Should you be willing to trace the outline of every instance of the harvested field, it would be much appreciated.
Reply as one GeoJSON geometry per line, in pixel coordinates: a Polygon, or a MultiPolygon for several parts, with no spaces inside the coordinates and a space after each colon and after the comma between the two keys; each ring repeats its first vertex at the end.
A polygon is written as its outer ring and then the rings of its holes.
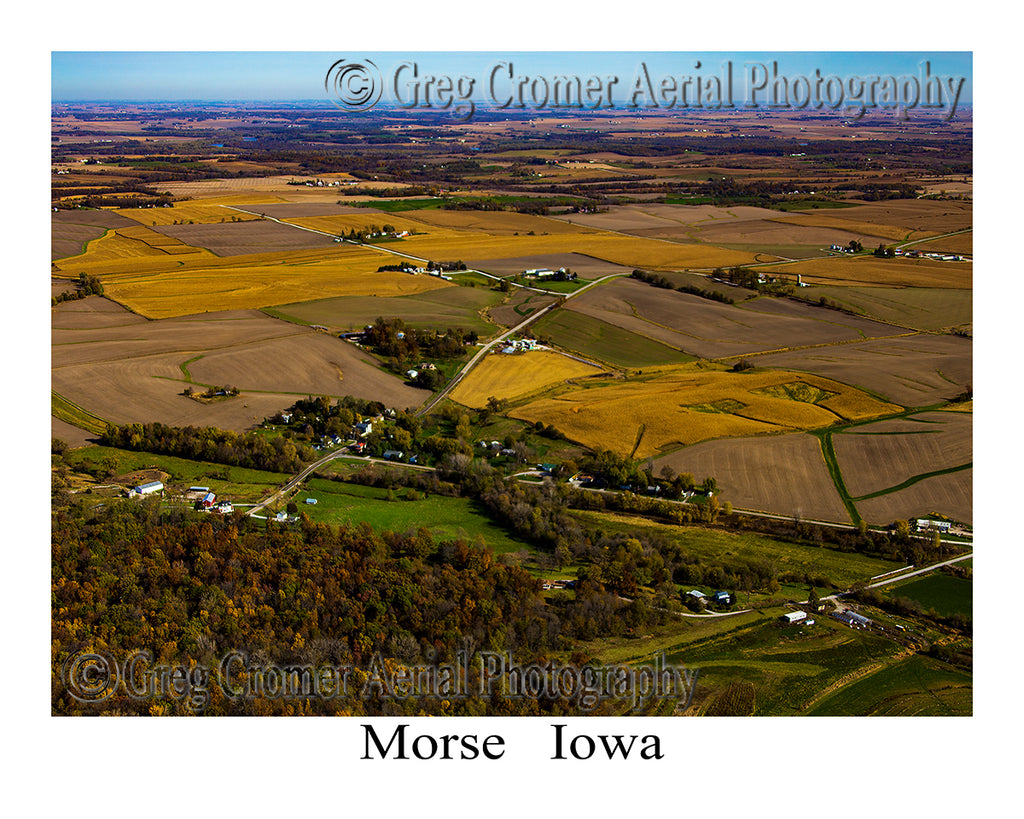
{"type": "Polygon", "coordinates": [[[842,231],[856,235],[863,235],[891,242],[897,242],[920,238],[929,235],[932,231],[909,230],[904,227],[857,220],[852,214],[855,209],[844,209],[842,217],[823,215],[820,211],[788,214],[775,216],[771,221],[787,225],[823,229],[827,231],[842,231]]]}
{"type": "MultiPolygon", "coordinates": [[[[690,241],[697,240],[720,245],[742,244],[748,246],[769,246],[802,245],[814,248],[826,248],[834,243],[846,245],[853,240],[859,241],[866,247],[876,246],[879,239],[863,229],[859,231],[793,223],[786,223],[774,219],[744,221],[736,223],[724,223],[719,219],[690,233],[690,241]]],[[[663,234],[644,231],[641,235],[656,237],[663,234]]]]}
{"type": "Polygon", "coordinates": [[[71,271],[76,277],[79,271],[91,265],[108,263],[115,269],[123,269],[125,262],[149,259],[167,263],[171,267],[176,265],[175,259],[190,257],[198,259],[207,258],[211,255],[207,251],[186,244],[172,237],[133,223],[130,227],[112,229],[99,238],[90,241],[82,254],[61,260],[53,269],[58,272],[71,271]]]}
{"type": "Polygon", "coordinates": [[[714,475],[721,491],[720,498],[739,508],[827,521],[849,522],[849,517],[826,467],[817,437],[805,434],[790,434],[766,437],[708,441],[684,448],[656,460],[654,466],[657,473],[666,464],[677,473],[690,473],[696,476],[714,475]]]}
{"type": "Polygon", "coordinates": [[[871,392],[906,407],[923,407],[950,400],[973,383],[972,341],[963,337],[916,334],[897,338],[871,340],[827,348],[788,352],[759,356],[752,360],[758,366],[775,367],[812,372],[871,392]]]}
{"type": "Polygon", "coordinates": [[[789,300],[766,298],[752,300],[739,305],[728,305],[688,294],[657,288],[633,279],[622,279],[595,287],[567,304],[568,309],[593,317],[703,358],[720,358],[788,348],[850,341],[870,337],[890,336],[897,332],[892,327],[868,320],[789,300]]]}
{"type": "Polygon", "coordinates": [[[855,389],[822,378],[779,371],[738,373],[707,369],[705,365],[682,365],[645,370],[642,375],[623,380],[612,380],[560,392],[556,396],[532,401],[510,413],[516,418],[553,425],[572,440],[594,449],[610,449],[622,455],[640,458],[660,455],[673,448],[713,438],[745,436],[826,427],[842,419],[853,420],[896,412],[900,408],[875,400],[855,389]]]}
{"type": "Polygon", "coordinates": [[[58,272],[73,278],[84,272],[101,277],[107,296],[148,317],[165,318],[221,309],[248,309],[295,302],[301,298],[352,295],[400,296],[455,286],[436,277],[411,275],[394,272],[376,273],[378,266],[393,262],[393,257],[368,248],[345,245],[323,250],[220,258],[205,251],[197,251],[202,257],[177,260],[156,251],[149,256],[126,259],[93,254],[93,247],[108,240],[109,236],[93,243],[85,256],[57,263],[58,272]]]}
{"type": "Polygon", "coordinates": [[[934,252],[973,255],[973,231],[966,232],[918,243],[912,247],[923,252],[934,252]]]}
{"type": "Polygon", "coordinates": [[[845,257],[836,256],[824,259],[810,259],[783,265],[769,265],[759,269],[782,275],[795,283],[798,274],[802,275],[803,281],[809,284],[833,284],[965,289],[971,289],[973,264],[969,261],[945,262],[926,259],[911,259],[905,258],[881,259],[873,256],[845,257]]]}
{"type": "Polygon", "coordinates": [[[481,287],[445,287],[440,289],[402,297],[351,296],[281,305],[265,309],[268,313],[310,324],[322,325],[335,330],[358,330],[373,322],[379,317],[396,317],[417,328],[443,330],[454,326],[476,331],[481,337],[494,333],[497,328],[483,319],[480,314],[484,309],[495,304],[502,297],[498,291],[481,287]]]}
{"type": "Polygon", "coordinates": [[[99,226],[64,223],[54,223],[51,228],[51,260],[59,259],[78,255],[84,252],[88,242],[101,237],[108,229],[99,226]]]}
{"type": "Polygon", "coordinates": [[[973,468],[924,479],[902,490],[866,500],[857,501],[857,509],[863,518],[873,524],[886,524],[898,519],[910,519],[937,514],[946,515],[957,521],[973,525],[973,468]]]}
{"type": "Polygon", "coordinates": [[[557,353],[544,351],[536,351],[515,355],[497,353],[489,355],[462,380],[451,394],[452,399],[474,409],[484,407],[491,396],[500,399],[512,399],[529,394],[542,392],[548,387],[573,379],[601,374],[604,370],[557,353]]]}
{"type": "Polygon", "coordinates": [[[951,412],[932,412],[855,427],[833,436],[833,444],[847,491],[855,498],[884,490],[899,485],[915,476],[960,466],[972,462],[973,415],[969,413],[951,412]]]}
{"type": "Polygon", "coordinates": [[[347,342],[252,311],[224,312],[120,326],[102,325],[62,329],[59,306],[53,310],[55,326],[52,331],[52,386],[55,391],[91,413],[117,423],[158,421],[175,425],[212,425],[240,431],[290,405],[299,396],[324,394],[338,397],[348,394],[382,401],[398,408],[418,406],[430,393],[404,385],[401,380],[382,371],[369,356],[347,342]],[[236,386],[241,395],[205,404],[181,395],[191,383],[197,391],[210,386],[236,386]]]}
{"type": "Polygon", "coordinates": [[[90,432],[51,416],[51,438],[59,439],[63,441],[73,448],[91,445],[98,440],[98,436],[90,432]]]}
{"type": "Polygon", "coordinates": [[[883,225],[889,225],[924,234],[931,233],[946,233],[973,227],[973,204],[969,201],[948,201],[921,199],[911,200],[896,200],[860,205],[842,210],[842,215],[845,219],[883,225]]]}
{"type": "MultiPolygon", "coordinates": [[[[194,246],[205,248],[220,257],[225,257],[315,248],[332,248],[337,244],[332,238],[308,231],[295,229],[276,222],[248,217],[246,221],[232,222],[221,224],[185,224],[179,225],[167,224],[154,228],[165,234],[194,246]]],[[[233,214],[238,211],[226,211],[233,214]]]]}
{"type": "Polygon", "coordinates": [[[107,210],[82,208],[70,210],[59,210],[51,215],[51,225],[85,225],[97,227],[104,229],[124,227],[130,227],[137,224],[133,221],[125,218],[113,210],[107,210]]]}
{"type": "Polygon", "coordinates": [[[705,245],[688,245],[658,240],[645,239],[596,231],[532,236],[495,236],[465,232],[452,236],[413,236],[401,242],[401,250],[412,255],[435,260],[466,259],[494,259],[560,253],[580,253],[633,269],[637,267],[659,271],[749,264],[755,260],[753,254],[705,245]]]}
{"type": "Polygon", "coordinates": [[[159,227],[181,223],[195,223],[200,224],[245,221],[259,218],[214,204],[208,204],[193,202],[179,202],[168,208],[119,209],[115,212],[142,225],[159,227]]]}
{"type": "MultiPolygon", "coordinates": [[[[386,224],[393,226],[396,231],[406,231],[434,236],[453,236],[458,234],[450,230],[432,227],[399,214],[384,213],[362,209],[353,209],[353,212],[343,214],[287,217],[287,223],[338,236],[352,230],[368,230],[373,227],[382,227],[386,224]]],[[[402,243],[387,242],[397,250],[402,250],[402,243]]],[[[262,207],[253,209],[262,212],[262,207]]],[[[367,240],[371,245],[374,240],[367,240]]]]}
{"type": "Polygon", "coordinates": [[[710,205],[680,205],[653,203],[646,205],[633,205],[611,206],[601,213],[576,213],[559,215],[554,218],[563,219],[575,225],[633,234],[639,231],[670,230],[679,230],[699,225],[704,228],[713,223],[735,223],[775,217],[780,213],[774,210],[747,206],[717,207],[710,205]]]}
{"type": "Polygon", "coordinates": [[[591,233],[586,228],[555,218],[503,211],[450,210],[438,209],[421,209],[406,216],[407,221],[421,224],[421,232],[435,233],[437,228],[459,231],[481,232],[492,235],[524,235],[533,230],[537,235],[575,233],[591,233]]]}
{"type": "Polygon", "coordinates": [[[53,330],[75,330],[79,329],[90,330],[147,323],[146,319],[129,311],[122,306],[108,299],[97,296],[91,296],[84,299],[64,302],[51,309],[51,326],[53,330]]]}
{"type": "Polygon", "coordinates": [[[971,326],[973,319],[973,294],[971,290],[930,288],[840,287],[830,286],[814,286],[800,289],[799,295],[813,302],[822,297],[868,317],[920,330],[935,330],[971,326]]]}
{"type": "Polygon", "coordinates": [[[546,269],[557,270],[563,267],[579,274],[581,278],[591,280],[614,274],[629,274],[633,269],[577,253],[564,253],[560,254],[545,254],[507,258],[466,260],[467,267],[502,276],[514,275],[529,269],[546,269]]]}
{"type": "Polygon", "coordinates": [[[493,321],[506,327],[513,327],[518,325],[532,313],[553,303],[557,297],[520,288],[513,291],[508,301],[496,307],[490,308],[487,312],[488,317],[493,321]]]}
{"type": "MultiPolygon", "coordinates": [[[[267,216],[284,220],[303,217],[330,216],[359,213],[383,215],[384,211],[368,208],[340,205],[330,202],[290,202],[277,204],[265,204],[253,209],[267,216]]],[[[237,213],[237,211],[228,210],[229,213],[237,213]]]]}
{"type": "Polygon", "coordinates": [[[684,353],[658,342],[587,315],[569,310],[557,310],[545,316],[532,325],[532,331],[549,339],[558,346],[586,357],[605,362],[618,367],[634,368],[660,364],[680,363],[693,359],[684,353]]]}

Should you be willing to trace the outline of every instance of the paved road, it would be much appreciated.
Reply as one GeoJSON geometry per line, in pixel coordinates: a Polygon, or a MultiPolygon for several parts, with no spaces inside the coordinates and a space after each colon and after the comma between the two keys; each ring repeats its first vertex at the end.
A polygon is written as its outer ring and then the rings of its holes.
{"type": "Polygon", "coordinates": [[[630,274],[626,273],[615,273],[595,280],[569,294],[552,294],[548,291],[539,291],[556,296],[557,300],[553,303],[531,314],[523,321],[514,327],[501,334],[483,346],[452,378],[445,387],[414,414],[421,417],[427,413],[450,393],[458,384],[495,346],[501,344],[509,337],[521,331],[535,321],[563,304],[570,299],[605,281],[630,274]]]}

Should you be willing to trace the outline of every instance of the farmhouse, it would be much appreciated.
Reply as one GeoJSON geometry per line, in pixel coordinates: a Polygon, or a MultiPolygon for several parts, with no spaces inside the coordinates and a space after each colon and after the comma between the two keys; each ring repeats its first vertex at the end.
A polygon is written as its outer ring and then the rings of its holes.
{"type": "Polygon", "coordinates": [[[781,615],[780,620],[788,624],[791,624],[806,620],[807,616],[806,612],[802,611],[794,611],[781,615]]]}
{"type": "Polygon", "coordinates": [[[716,591],[711,600],[716,604],[721,605],[731,605],[734,601],[734,597],[730,592],[724,591],[716,591]]]}
{"type": "Polygon", "coordinates": [[[367,421],[355,424],[355,433],[361,437],[364,437],[372,432],[372,422],[367,421]]]}
{"type": "Polygon", "coordinates": [[[707,597],[701,591],[697,590],[692,590],[687,593],[687,596],[695,600],[700,601],[704,600],[707,597]]]}

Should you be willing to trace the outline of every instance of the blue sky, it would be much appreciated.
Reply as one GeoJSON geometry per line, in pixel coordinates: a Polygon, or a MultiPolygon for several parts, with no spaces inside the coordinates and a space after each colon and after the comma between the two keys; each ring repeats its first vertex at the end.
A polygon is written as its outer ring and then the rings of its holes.
{"type": "Polygon", "coordinates": [[[966,78],[960,104],[971,102],[972,52],[687,52],[562,52],[379,52],[357,53],[317,52],[52,52],[51,99],[56,102],[117,100],[122,101],[325,100],[324,79],[328,69],[337,59],[374,60],[387,82],[402,61],[416,61],[421,74],[476,77],[477,98],[483,99],[488,73],[497,62],[512,62],[517,76],[569,74],[620,76],[622,87],[630,87],[640,63],[645,62],[652,77],[718,73],[724,61],[731,61],[739,95],[746,86],[748,63],[778,63],[780,75],[813,77],[815,69],[842,77],[857,76],[919,74],[922,61],[930,60],[932,73],[966,78]],[[693,67],[698,60],[704,64],[700,73],[693,67]]]}

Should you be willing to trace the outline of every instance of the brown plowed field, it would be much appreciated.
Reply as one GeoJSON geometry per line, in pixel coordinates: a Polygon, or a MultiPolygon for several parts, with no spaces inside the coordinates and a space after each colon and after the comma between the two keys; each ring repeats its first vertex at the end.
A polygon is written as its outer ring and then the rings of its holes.
{"type": "MultiPolygon", "coordinates": [[[[921,199],[895,200],[866,204],[834,211],[838,215],[846,219],[877,224],[898,226],[911,231],[946,233],[971,227],[973,223],[973,204],[969,201],[948,201],[921,199]]],[[[820,213],[820,211],[805,211],[805,213],[820,213]]]]}
{"type": "Polygon", "coordinates": [[[59,439],[63,441],[72,447],[86,446],[94,443],[97,438],[95,434],[87,431],[51,416],[51,437],[59,439]]]}
{"type": "Polygon", "coordinates": [[[973,524],[973,469],[967,469],[958,472],[927,478],[903,490],[868,500],[856,502],[857,508],[863,518],[872,524],[886,524],[898,519],[911,519],[917,517],[925,517],[932,513],[943,514],[963,523],[973,524]]]}
{"type": "Polygon", "coordinates": [[[973,382],[972,340],[949,335],[916,334],[897,338],[869,340],[827,348],[796,351],[759,356],[754,361],[758,367],[776,367],[812,372],[883,395],[892,402],[908,407],[926,406],[951,399],[973,382]]]}
{"type": "Polygon", "coordinates": [[[929,287],[963,289],[972,289],[973,265],[970,261],[939,261],[921,258],[913,259],[904,258],[882,259],[871,256],[852,257],[838,255],[830,258],[816,258],[783,265],[769,265],[759,269],[771,273],[780,274],[793,282],[801,274],[805,283],[915,287],[929,287]]]}
{"type": "Polygon", "coordinates": [[[917,475],[958,466],[972,461],[973,416],[969,413],[933,412],[858,427],[833,436],[834,448],[847,490],[855,498],[897,485],[917,475]]]}
{"type": "Polygon", "coordinates": [[[684,293],[657,288],[632,279],[623,279],[598,286],[567,303],[568,308],[665,343],[691,354],[706,358],[719,358],[788,348],[850,341],[873,336],[889,336],[899,331],[888,325],[792,301],[766,298],[739,305],[722,304],[684,293]]]}
{"type": "Polygon", "coordinates": [[[227,223],[157,226],[152,228],[193,246],[205,248],[222,257],[279,252],[299,249],[336,247],[337,243],[330,237],[267,220],[250,220],[241,222],[227,223]]]}
{"type": "Polygon", "coordinates": [[[212,425],[241,431],[295,402],[297,395],[347,395],[379,400],[400,409],[417,406],[429,395],[376,368],[369,357],[347,342],[252,311],[234,311],[110,326],[111,310],[63,311],[64,304],[53,309],[52,350],[52,388],[69,400],[106,419],[120,423],[156,421],[177,425],[212,425]],[[242,395],[204,405],[181,394],[188,384],[185,369],[193,376],[196,391],[202,392],[202,384],[239,387],[242,395]],[[90,315],[96,324],[87,326],[90,315]]]}
{"type": "MultiPolygon", "coordinates": [[[[148,320],[129,311],[120,305],[105,298],[93,296],[84,299],[65,302],[52,309],[51,330],[90,330],[129,325],[145,324],[148,320]]],[[[65,289],[70,289],[70,282],[64,281],[65,289]]]]}
{"type": "Polygon", "coordinates": [[[805,433],[752,438],[706,441],[675,452],[655,460],[655,474],[666,464],[677,473],[690,473],[696,476],[714,476],[721,491],[720,498],[739,508],[838,522],[849,522],[849,517],[831,479],[816,438],[805,433]]]}

